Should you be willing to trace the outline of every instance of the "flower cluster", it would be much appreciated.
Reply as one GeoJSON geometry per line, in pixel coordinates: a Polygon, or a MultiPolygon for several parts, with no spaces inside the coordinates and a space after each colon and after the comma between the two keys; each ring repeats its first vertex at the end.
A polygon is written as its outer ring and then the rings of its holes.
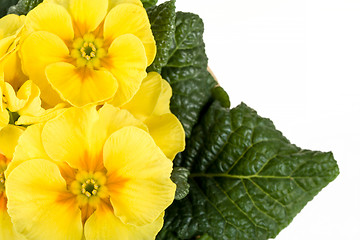
{"type": "Polygon", "coordinates": [[[156,72],[145,72],[156,56],[156,46],[147,14],[140,0],[46,0],[24,16],[8,15],[0,19],[0,89],[2,100],[0,104],[0,239],[15,240],[43,240],[47,239],[62,240],[129,239],[154,239],[163,224],[164,211],[173,201],[176,187],[170,178],[172,170],[172,161],[177,153],[183,151],[185,146],[185,135],[181,123],[170,111],[169,105],[172,92],[170,85],[156,72]]]}

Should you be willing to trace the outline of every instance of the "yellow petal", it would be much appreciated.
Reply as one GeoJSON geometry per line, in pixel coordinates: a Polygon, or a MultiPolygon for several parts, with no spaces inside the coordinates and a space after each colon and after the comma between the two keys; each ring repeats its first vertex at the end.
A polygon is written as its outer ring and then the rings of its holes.
{"type": "Polygon", "coordinates": [[[23,162],[34,159],[43,159],[50,160],[49,156],[45,152],[41,139],[41,134],[44,124],[38,124],[27,127],[23,134],[19,138],[17,147],[16,147],[12,161],[9,164],[5,173],[6,178],[8,177],[12,170],[23,162]]]}
{"type": "Polygon", "coordinates": [[[119,85],[118,91],[115,96],[114,101],[114,105],[118,106],[122,105],[130,100],[135,94],[138,90],[140,86],[142,81],[146,76],[146,57],[144,48],[140,40],[135,36],[130,34],[126,34],[119,37],[114,40],[111,45],[108,52],[108,58],[104,63],[104,67],[110,70],[117,80],[119,85]]]}
{"type": "Polygon", "coordinates": [[[92,144],[89,142],[93,141],[90,137],[93,126],[98,119],[98,114],[95,107],[77,108],[70,108],[58,117],[46,123],[43,129],[41,137],[44,148],[46,152],[53,160],[61,162],[67,162],[71,167],[88,171],[93,171],[101,167],[102,162],[98,155],[93,156],[89,150],[92,144]]]}
{"type": "Polygon", "coordinates": [[[93,215],[86,221],[84,229],[85,236],[86,240],[99,240],[97,239],[116,240],[120,239],[123,240],[153,240],[157,234],[161,229],[163,224],[163,218],[164,214],[162,214],[152,223],[139,227],[128,224],[121,223],[121,220],[114,215],[113,211],[105,206],[103,206],[95,211],[93,215]]]}
{"type": "Polygon", "coordinates": [[[72,20],[70,15],[65,8],[59,5],[50,3],[47,4],[43,3],[34,8],[32,11],[30,11],[26,18],[26,25],[30,31],[45,31],[50,32],[58,36],[65,41],[69,41],[73,40],[74,36],[74,32],[72,24],[72,20]]]}
{"type": "Polygon", "coordinates": [[[143,7],[143,5],[141,1],[139,0],[109,0],[109,8],[108,12],[109,11],[113,8],[119,4],[125,3],[129,3],[134,4],[140,7],[143,7]]]}
{"type": "Polygon", "coordinates": [[[152,33],[148,16],[145,9],[143,7],[133,4],[122,3],[118,5],[111,10],[108,14],[105,20],[104,25],[104,39],[110,42],[114,40],[118,37],[125,34],[132,34],[138,37],[144,45],[146,53],[148,66],[152,63],[155,57],[156,53],[156,44],[152,33]]]}
{"type": "Polygon", "coordinates": [[[162,90],[156,106],[153,112],[153,115],[161,115],[167,113],[171,113],[170,110],[170,101],[172,94],[172,90],[170,85],[166,80],[162,79],[162,90]]]}
{"type": "Polygon", "coordinates": [[[0,35],[0,39],[13,35],[15,35],[22,27],[24,23],[24,18],[21,16],[20,16],[13,14],[9,14],[0,19],[0,28],[1,30],[0,35]]]}
{"type": "Polygon", "coordinates": [[[51,33],[47,32],[39,31],[31,34],[25,39],[20,50],[24,70],[40,89],[42,98],[46,103],[53,106],[57,104],[62,101],[56,91],[52,88],[45,75],[45,68],[52,63],[62,62],[68,58],[69,51],[65,43],[57,36],[51,33]]]}
{"type": "Polygon", "coordinates": [[[25,106],[26,102],[29,97],[30,93],[27,84],[23,87],[23,92],[27,91],[22,96],[26,98],[22,99],[20,99],[17,97],[15,92],[11,85],[7,83],[5,83],[4,92],[3,90],[3,95],[5,98],[7,102],[7,108],[12,112],[16,112],[25,106]],[[26,96],[24,96],[24,95],[28,95],[26,96]]]}
{"type": "Polygon", "coordinates": [[[48,109],[41,112],[40,115],[27,114],[21,115],[17,121],[16,120],[16,125],[30,125],[38,123],[46,122],[50,120],[63,113],[66,109],[64,108],[65,106],[65,104],[59,104],[52,108],[48,109]]]}
{"type": "Polygon", "coordinates": [[[174,114],[168,113],[169,114],[164,114],[160,116],[154,116],[147,119],[144,123],[148,126],[150,135],[151,135],[156,143],[162,150],[167,157],[172,160],[174,159],[177,153],[182,152],[185,148],[185,133],[183,128],[180,122],[174,114]]]}
{"type": "Polygon", "coordinates": [[[143,121],[148,117],[151,116],[157,103],[161,93],[162,87],[162,81],[161,76],[157,73],[149,73],[142,83],[140,88],[132,99],[127,103],[120,108],[129,110],[134,116],[143,121]]]}
{"type": "Polygon", "coordinates": [[[18,55],[18,51],[17,50],[8,54],[5,59],[1,60],[0,61],[3,61],[3,68],[7,70],[5,71],[4,72],[4,77],[5,81],[10,83],[15,90],[19,89],[22,84],[28,79],[24,74],[22,71],[22,67],[20,59],[18,55]]]}
{"type": "Polygon", "coordinates": [[[0,132],[2,128],[6,127],[9,123],[9,112],[5,109],[1,110],[0,111],[0,132]]]}
{"type": "Polygon", "coordinates": [[[105,104],[98,112],[99,118],[94,125],[92,129],[89,143],[90,144],[89,149],[90,155],[96,155],[102,152],[104,144],[110,135],[116,131],[124,127],[129,126],[134,126],[138,127],[147,131],[147,127],[144,123],[137,119],[126,110],[121,110],[109,104],[105,104]]]}
{"type": "Polygon", "coordinates": [[[6,127],[0,130],[0,153],[4,155],[9,159],[13,159],[13,154],[17,145],[19,137],[20,137],[23,132],[23,128],[12,125],[7,125],[6,127]]]}
{"type": "Polygon", "coordinates": [[[6,206],[1,206],[4,204],[1,202],[5,201],[5,205],[6,205],[6,201],[4,195],[3,197],[3,193],[0,193],[0,239],[7,240],[25,240],[25,238],[16,232],[11,221],[10,216],[8,215],[6,206]]]}
{"type": "Polygon", "coordinates": [[[117,90],[118,86],[117,80],[114,77],[110,72],[103,70],[97,70],[85,68],[77,68],[70,63],[60,62],[49,65],[46,69],[46,75],[53,88],[56,89],[60,96],[74,106],[81,107],[90,104],[103,102],[113,97],[117,90]]]}
{"type": "Polygon", "coordinates": [[[108,172],[108,180],[107,185],[110,196],[110,200],[114,208],[115,215],[124,223],[138,226],[142,226],[154,222],[160,215],[173,201],[176,185],[170,180],[170,176],[172,169],[172,164],[156,145],[150,135],[141,129],[134,127],[124,127],[113,134],[106,142],[104,146],[104,164],[108,172]]]}
{"type": "Polygon", "coordinates": [[[74,22],[75,28],[78,32],[75,34],[83,36],[85,34],[95,30],[103,20],[106,15],[108,7],[108,0],[69,0],[69,8],[72,18],[74,22]]]}
{"type": "Polygon", "coordinates": [[[61,176],[59,168],[52,162],[45,160],[30,160],[21,164],[12,171],[6,181],[6,194],[8,198],[8,212],[17,231],[29,239],[44,240],[62,240],[66,239],[71,240],[81,240],[83,229],[82,230],[81,213],[76,203],[75,198],[65,198],[64,196],[68,192],[65,180],[61,176]]]}

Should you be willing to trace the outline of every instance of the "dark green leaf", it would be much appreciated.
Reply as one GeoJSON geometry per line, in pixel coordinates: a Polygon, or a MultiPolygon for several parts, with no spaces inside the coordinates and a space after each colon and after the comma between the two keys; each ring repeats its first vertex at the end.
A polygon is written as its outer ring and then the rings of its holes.
{"type": "Polygon", "coordinates": [[[151,66],[148,68],[148,72],[155,71],[160,73],[162,68],[166,65],[169,59],[170,49],[175,33],[175,19],[176,15],[175,10],[175,0],[172,0],[151,8],[147,10],[149,17],[152,31],[156,42],[157,48],[157,54],[155,59],[151,66]]]}
{"type": "Polygon", "coordinates": [[[0,0],[0,18],[1,18],[7,14],[9,8],[17,3],[20,0],[0,0]]]}
{"type": "Polygon", "coordinates": [[[187,137],[189,137],[193,127],[199,119],[200,113],[211,97],[211,89],[216,85],[215,81],[207,71],[207,57],[205,53],[205,46],[203,40],[203,36],[204,26],[202,21],[196,14],[178,12],[176,15],[176,26],[175,37],[170,52],[170,57],[168,63],[162,70],[162,75],[164,79],[168,80],[172,87],[173,93],[170,107],[172,112],[176,115],[183,125],[187,137]]]}
{"type": "Polygon", "coordinates": [[[44,1],[42,0],[19,0],[17,4],[9,8],[8,13],[10,14],[25,15],[31,10],[36,7],[36,6],[42,2],[44,1]]]}
{"type": "Polygon", "coordinates": [[[230,104],[231,105],[229,97],[225,90],[222,87],[218,86],[212,89],[212,96],[214,99],[215,100],[219,101],[220,104],[225,108],[230,108],[230,104]]]}
{"type": "Polygon", "coordinates": [[[189,195],[183,200],[175,201],[167,211],[164,228],[157,239],[167,239],[160,236],[174,236],[180,239],[190,239],[206,233],[215,239],[262,240],[273,238],[292,221],[292,220],[313,197],[339,174],[338,166],[331,153],[303,150],[290,143],[274,126],[269,119],[261,118],[255,111],[243,104],[231,110],[223,107],[216,101],[211,106],[198,125],[194,128],[192,136],[180,160],[179,165],[190,170],[189,182],[191,186],[189,195]]]}
{"type": "Polygon", "coordinates": [[[144,7],[147,8],[151,7],[156,5],[158,0],[141,0],[143,4],[144,7]]]}
{"type": "Polygon", "coordinates": [[[185,168],[177,167],[176,166],[173,170],[171,177],[172,181],[176,184],[177,188],[176,189],[175,198],[176,200],[180,200],[187,196],[189,192],[190,185],[188,183],[188,177],[190,174],[189,170],[185,168]]]}

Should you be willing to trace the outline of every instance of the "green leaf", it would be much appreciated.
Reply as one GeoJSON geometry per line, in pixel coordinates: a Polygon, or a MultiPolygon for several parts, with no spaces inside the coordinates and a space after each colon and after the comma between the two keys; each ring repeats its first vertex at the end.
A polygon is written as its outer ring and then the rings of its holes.
{"type": "Polygon", "coordinates": [[[20,0],[0,0],[0,18],[1,18],[7,14],[9,8],[17,3],[20,0]]]}
{"type": "Polygon", "coordinates": [[[171,177],[171,179],[176,185],[175,201],[176,200],[180,200],[184,198],[188,195],[190,186],[188,183],[188,177],[190,174],[189,170],[185,168],[177,167],[176,166],[173,170],[171,177]]]}
{"type": "Polygon", "coordinates": [[[207,71],[207,57],[205,51],[205,45],[203,41],[203,36],[204,26],[202,21],[197,15],[189,13],[178,12],[176,15],[176,25],[175,36],[170,50],[169,61],[163,69],[161,74],[171,85],[173,93],[170,106],[172,112],[176,115],[183,125],[187,137],[189,137],[193,127],[198,121],[201,111],[208,102],[211,96],[211,89],[216,85],[215,81],[207,71]]]}
{"type": "Polygon", "coordinates": [[[157,48],[157,54],[155,59],[151,66],[148,68],[148,72],[155,71],[161,73],[161,69],[166,65],[169,59],[170,49],[175,33],[175,20],[176,16],[175,9],[175,0],[172,0],[151,8],[147,10],[149,17],[152,31],[156,42],[157,48]]]}
{"type": "Polygon", "coordinates": [[[276,129],[270,120],[259,116],[255,111],[243,104],[231,110],[223,107],[218,102],[214,102],[195,128],[186,148],[178,165],[187,168],[191,173],[189,180],[191,186],[189,195],[185,199],[174,202],[166,212],[165,226],[157,239],[162,240],[161,236],[170,236],[181,239],[189,239],[206,233],[214,239],[263,240],[274,237],[293,220],[293,219],[310,200],[340,173],[332,154],[315,151],[303,150],[292,144],[276,129]]]}
{"type": "Polygon", "coordinates": [[[36,7],[36,6],[42,2],[44,1],[42,0],[19,0],[17,4],[9,8],[8,13],[10,14],[25,15],[31,10],[36,7]]]}
{"type": "Polygon", "coordinates": [[[231,102],[230,104],[230,99],[228,95],[225,90],[221,87],[220,86],[216,86],[216,87],[212,89],[212,96],[215,100],[219,101],[220,104],[225,108],[230,108],[231,102]]]}
{"type": "Polygon", "coordinates": [[[158,0],[141,0],[143,4],[144,8],[148,8],[156,5],[158,0]]]}

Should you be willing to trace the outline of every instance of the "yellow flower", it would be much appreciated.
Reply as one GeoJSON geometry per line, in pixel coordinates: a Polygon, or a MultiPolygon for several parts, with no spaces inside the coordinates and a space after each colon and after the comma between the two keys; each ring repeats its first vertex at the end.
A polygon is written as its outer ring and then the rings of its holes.
{"type": "Polygon", "coordinates": [[[14,228],[10,218],[7,212],[7,200],[5,192],[5,177],[4,173],[7,167],[13,156],[14,149],[17,144],[19,136],[23,133],[23,130],[17,127],[12,125],[8,125],[0,131],[0,239],[9,240],[21,240],[25,239],[17,233],[14,228]]]}
{"type": "Polygon", "coordinates": [[[63,108],[64,105],[60,104],[54,108],[46,110],[41,107],[40,90],[33,82],[29,80],[24,83],[16,93],[12,86],[8,83],[0,79],[0,93],[3,97],[0,106],[0,130],[5,127],[9,124],[20,126],[33,124],[46,121],[56,116],[65,110],[63,108]]]}
{"type": "Polygon", "coordinates": [[[8,211],[16,230],[29,239],[44,240],[69,240],[122,239],[126,240],[141,239],[154,239],[163,224],[164,211],[173,201],[176,186],[170,179],[173,164],[163,153],[146,130],[146,126],[127,111],[119,109],[107,104],[96,112],[96,107],[74,108],[67,109],[63,114],[43,124],[29,126],[20,138],[13,159],[6,172],[6,193],[8,197],[8,211]]]}
{"type": "Polygon", "coordinates": [[[140,0],[133,1],[125,0],[47,0],[28,13],[26,20],[26,29],[31,33],[24,41],[21,48],[21,54],[24,70],[35,83],[41,88],[42,98],[48,105],[53,106],[63,100],[75,106],[83,106],[93,103],[102,103],[111,99],[115,96],[122,103],[129,101],[140,87],[141,82],[146,75],[146,67],[152,63],[156,53],[156,46],[146,11],[142,6],[140,0]]]}
{"type": "Polygon", "coordinates": [[[121,105],[115,102],[113,103],[123,109],[127,109],[129,111],[137,118],[143,121],[147,125],[149,132],[152,136],[157,144],[169,159],[173,159],[177,153],[183,151],[185,147],[185,132],[179,120],[170,111],[170,99],[172,95],[172,90],[168,82],[162,79],[161,75],[155,72],[151,72],[143,81],[138,92],[135,95],[128,103],[121,105]]]}
{"type": "Polygon", "coordinates": [[[25,82],[26,78],[22,71],[20,59],[18,55],[19,45],[21,32],[25,21],[25,16],[21,16],[10,14],[0,19],[0,73],[2,73],[2,78],[4,78],[6,82],[9,82],[16,90],[25,82]]]}

